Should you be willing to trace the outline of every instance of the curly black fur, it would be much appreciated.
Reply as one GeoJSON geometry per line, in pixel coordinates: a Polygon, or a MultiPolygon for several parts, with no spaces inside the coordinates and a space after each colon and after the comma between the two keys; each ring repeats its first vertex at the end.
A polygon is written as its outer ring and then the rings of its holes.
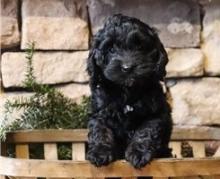
{"type": "Polygon", "coordinates": [[[170,113],[170,108],[167,102],[160,83],[166,74],[165,67],[168,61],[167,55],[163,46],[154,30],[147,25],[137,19],[118,14],[109,18],[102,29],[95,35],[88,59],[88,72],[90,76],[90,84],[92,95],[92,113],[89,119],[88,149],[87,158],[90,162],[98,167],[103,165],[107,165],[114,160],[124,158],[132,164],[136,168],[140,168],[146,165],[155,157],[170,157],[171,153],[168,147],[172,128],[172,123],[170,113]]]}

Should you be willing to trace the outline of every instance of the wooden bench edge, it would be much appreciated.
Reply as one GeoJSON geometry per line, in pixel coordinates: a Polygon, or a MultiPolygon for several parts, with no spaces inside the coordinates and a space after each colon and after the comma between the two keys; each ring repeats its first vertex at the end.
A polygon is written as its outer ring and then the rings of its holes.
{"type": "MultiPolygon", "coordinates": [[[[30,130],[23,131],[11,132],[7,134],[7,143],[35,143],[40,142],[38,143],[53,142],[85,142],[87,141],[87,137],[88,131],[87,129],[67,129],[57,130],[49,129],[47,130],[30,130]]],[[[175,127],[172,134],[171,139],[175,141],[176,140],[195,140],[193,141],[200,140],[220,140],[220,137],[219,128],[206,127],[190,128],[192,129],[187,128],[183,128],[175,127]]]]}
{"type": "Polygon", "coordinates": [[[78,161],[44,160],[13,159],[13,158],[0,157],[0,175],[22,177],[51,177],[60,178],[95,177],[134,177],[143,176],[166,177],[186,176],[207,175],[220,175],[220,169],[219,171],[220,161],[220,157],[216,158],[210,158],[196,159],[192,158],[184,159],[157,159],[153,161],[148,165],[140,170],[134,169],[130,164],[123,160],[117,161],[105,167],[96,168],[87,161],[78,161]]]}

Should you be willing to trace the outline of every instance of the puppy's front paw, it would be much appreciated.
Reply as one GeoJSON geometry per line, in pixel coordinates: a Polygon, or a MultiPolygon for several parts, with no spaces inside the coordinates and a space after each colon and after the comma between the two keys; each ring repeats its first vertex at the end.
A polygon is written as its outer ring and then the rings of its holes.
{"type": "Polygon", "coordinates": [[[107,147],[103,146],[99,145],[101,146],[94,146],[88,150],[87,155],[87,160],[88,160],[94,165],[97,167],[101,167],[102,166],[107,165],[115,160],[112,150],[113,149],[111,149],[107,147]]]}
{"type": "MultiPolygon", "coordinates": [[[[153,156],[151,152],[146,150],[145,148],[144,151],[142,146],[140,149],[140,144],[137,144],[137,146],[133,145],[128,147],[125,153],[125,159],[129,162],[137,169],[139,169],[150,163],[151,159],[152,161],[153,156]]],[[[145,147],[146,149],[146,146],[145,147]]]]}

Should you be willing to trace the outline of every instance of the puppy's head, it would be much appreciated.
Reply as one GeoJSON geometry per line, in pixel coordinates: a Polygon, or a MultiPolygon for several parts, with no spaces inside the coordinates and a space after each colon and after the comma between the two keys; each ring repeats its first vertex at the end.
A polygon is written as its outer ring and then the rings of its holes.
{"type": "Polygon", "coordinates": [[[111,81],[116,84],[126,86],[132,86],[136,84],[141,84],[146,83],[146,80],[163,80],[166,73],[165,66],[168,61],[167,55],[157,35],[152,28],[137,19],[125,16],[119,14],[111,17],[107,20],[103,28],[95,35],[92,47],[90,51],[88,62],[88,69],[89,73],[92,78],[105,78],[111,81]]]}

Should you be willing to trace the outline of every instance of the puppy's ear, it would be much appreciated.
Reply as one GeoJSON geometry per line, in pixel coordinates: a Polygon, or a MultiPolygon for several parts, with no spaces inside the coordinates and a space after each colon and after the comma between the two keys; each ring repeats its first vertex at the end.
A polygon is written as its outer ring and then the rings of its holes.
{"type": "Polygon", "coordinates": [[[87,60],[87,70],[90,77],[90,81],[91,85],[97,85],[99,82],[101,78],[101,70],[99,64],[103,59],[103,57],[100,51],[97,47],[97,42],[94,42],[90,50],[88,59],[87,60]]]}
{"type": "Polygon", "coordinates": [[[96,63],[96,49],[91,49],[89,53],[89,56],[87,60],[87,70],[90,77],[90,82],[93,81],[95,81],[97,79],[98,73],[98,67],[96,63]]]}
{"type": "Polygon", "coordinates": [[[164,79],[166,75],[166,67],[165,69],[167,62],[168,64],[168,56],[162,44],[160,44],[159,51],[159,58],[157,64],[156,72],[158,77],[160,81],[164,81],[164,79]]]}

